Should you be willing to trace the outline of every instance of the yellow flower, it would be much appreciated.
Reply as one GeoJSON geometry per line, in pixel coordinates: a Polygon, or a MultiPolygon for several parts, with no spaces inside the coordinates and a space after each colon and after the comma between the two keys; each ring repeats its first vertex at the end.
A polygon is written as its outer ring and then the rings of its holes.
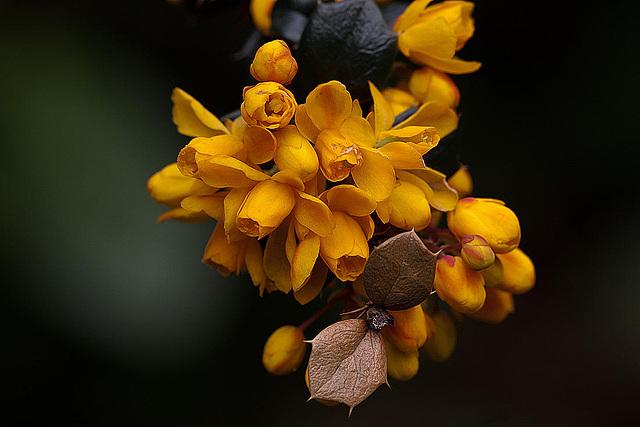
{"type": "Polygon", "coordinates": [[[462,313],[471,313],[480,309],[484,303],[486,296],[484,283],[484,279],[481,273],[470,269],[466,266],[460,257],[454,257],[450,255],[446,255],[437,260],[434,285],[439,297],[448,304],[455,310],[462,313]]]}
{"type": "Polygon", "coordinates": [[[356,185],[370,193],[375,200],[380,201],[385,199],[390,195],[395,183],[395,175],[393,167],[387,157],[375,147],[375,141],[371,127],[365,119],[360,116],[361,112],[358,102],[353,100],[343,84],[337,81],[331,81],[320,85],[310,92],[305,103],[299,106],[296,115],[296,124],[300,132],[315,145],[322,173],[329,181],[336,182],[344,179],[351,175],[356,185]]]}
{"type": "Polygon", "coordinates": [[[427,325],[424,312],[421,306],[419,305],[409,309],[398,311],[389,311],[394,318],[394,323],[386,326],[382,328],[383,338],[399,350],[403,352],[408,353],[416,351],[423,346],[427,339],[428,333],[427,325]]]}
{"type": "Polygon", "coordinates": [[[450,231],[459,239],[467,235],[479,235],[486,239],[493,250],[497,254],[503,254],[511,251],[518,246],[521,238],[520,226],[517,216],[499,200],[467,197],[458,201],[454,210],[448,213],[447,222],[450,231]]]}
{"type": "Polygon", "coordinates": [[[336,227],[330,235],[320,237],[320,255],[331,271],[342,281],[353,281],[364,272],[364,267],[369,256],[368,240],[373,236],[374,225],[370,215],[375,209],[376,202],[367,192],[350,185],[338,185],[322,193],[319,198],[324,201],[331,210],[335,219],[336,227]]]}
{"type": "Polygon", "coordinates": [[[398,35],[398,48],[407,57],[414,62],[437,69],[446,73],[457,74],[469,73],[477,70],[481,64],[474,61],[465,61],[454,56],[465,44],[473,34],[475,29],[471,14],[474,7],[473,3],[466,1],[446,1],[430,6],[431,0],[414,0],[394,23],[394,30],[398,35]]]}
{"type": "Polygon", "coordinates": [[[210,187],[198,179],[188,177],[179,172],[176,162],[165,167],[150,177],[147,183],[147,189],[150,195],[156,202],[164,204],[172,208],[158,217],[157,222],[161,222],[170,219],[191,222],[198,222],[217,217],[220,211],[222,198],[217,193],[218,189],[210,187]],[[196,203],[201,204],[201,209],[185,209],[181,203],[187,199],[187,207],[191,207],[196,203]]]}
{"type": "Polygon", "coordinates": [[[469,316],[477,320],[489,323],[501,323],[509,314],[514,312],[514,306],[513,297],[511,293],[495,288],[486,288],[487,293],[485,303],[481,309],[473,313],[469,314],[469,316]]]}
{"type": "Polygon", "coordinates": [[[298,130],[295,126],[290,125],[274,132],[277,142],[277,149],[274,158],[274,160],[279,170],[289,170],[293,171],[305,182],[315,178],[319,167],[319,163],[317,155],[313,147],[309,142],[298,130]]]}
{"type": "Polygon", "coordinates": [[[250,12],[254,25],[265,35],[269,34],[271,27],[272,22],[271,17],[271,13],[274,6],[277,0],[250,0],[250,12]]]}
{"type": "Polygon", "coordinates": [[[429,226],[431,219],[431,209],[428,201],[423,191],[417,186],[409,182],[398,178],[395,187],[387,200],[378,203],[376,211],[383,224],[389,222],[395,226],[407,230],[415,229],[419,231],[429,226]]]}
{"type": "Polygon", "coordinates": [[[294,326],[287,325],[279,328],[270,335],[265,344],[263,351],[262,361],[264,366],[267,371],[274,375],[286,375],[294,372],[301,363],[306,352],[306,345],[304,342],[304,336],[301,330],[294,326]]]}
{"type": "Polygon", "coordinates": [[[297,105],[294,95],[278,82],[262,82],[250,87],[245,87],[243,94],[244,101],[241,105],[241,114],[245,121],[249,124],[259,125],[269,129],[274,129],[286,127],[292,119],[295,113],[297,105]]]}
{"type": "Polygon", "coordinates": [[[461,166],[454,174],[447,179],[448,184],[457,191],[459,197],[463,198],[467,197],[472,194],[473,188],[473,183],[472,178],[466,166],[461,166]]]}
{"type": "Polygon", "coordinates": [[[423,349],[429,360],[436,362],[442,362],[448,359],[455,349],[457,342],[457,332],[455,324],[451,316],[447,312],[439,311],[431,315],[425,314],[430,332],[428,341],[424,345],[423,349]]]}
{"type": "Polygon", "coordinates": [[[496,288],[515,294],[521,294],[527,292],[533,288],[536,278],[535,271],[535,267],[532,261],[519,247],[510,252],[497,255],[502,267],[503,274],[501,283],[496,288]]]}
{"type": "Polygon", "coordinates": [[[460,93],[457,87],[451,78],[446,74],[429,67],[426,67],[416,70],[412,73],[408,84],[411,94],[421,101],[421,103],[426,103],[432,101],[439,101],[454,109],[458,106],[460,98],[460,93]]]}
{"type": "Polygon", "coordinates": [[[256,53],[253,62],[250,67],[250,73],[257,81],[271,81],[286,85],[290,83],[297,73],[298,67],[296,60],[293,57],[289,48],[285,42],[281,40],[275,40],[266,43],[259,48],[256,53]]]}
{"type": "Polygon", "coordinates": [[[419,369],[419,351],[404,352],[399,350],[392,344],[385,340],[385,345],[387,357],[387,371],[389,376],[394,379],[400,381],[408,381],[416,375],[419,369]]]}

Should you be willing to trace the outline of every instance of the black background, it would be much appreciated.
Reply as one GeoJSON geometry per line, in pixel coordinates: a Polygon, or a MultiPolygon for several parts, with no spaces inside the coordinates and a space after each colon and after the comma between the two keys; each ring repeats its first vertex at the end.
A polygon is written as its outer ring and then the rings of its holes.
{"type": "MultiPolygon", "coordinates": [[[[640,369],[639,263],[640,239],[637,163],[639,72],[637,9],[619,3],[478,1],[474,14],[478,30],[460,56],[484,62],[479,72],[454,78],[462,93],[460,127],[453,135],[474,178],[476,196],[504,199],[522,220],[522,247],[537,264],[537,285],[530,293],[515,298],[516,312],[499,326],[467,321],[459,325],[459,345],[449,362],[434,364],[423,358],[420,373],[408,383],[391,382],[392,391],[382,387],[347,417],[348,409],[309,402],[301,371],[286,377],[272,377],[260,366],[264,339],[281,324],[299,324],[319,306],[301,307],[288,295],[273,294],[260,299],[246,276],[225,279],[199,261],[213,224],[153,223],[162,210],[146,194],[146,178],[172,160],[189,138],[177,134],[171,121],[169,96],[174,85],[183,88],[220,116],[238,107],[247,74],[244,65],[230,61],[251,30],[246,1],[221,3],[203,20],[161,1],[72,2],[4,1],[0,7],[0,124],[3,194],[2,225],[2,412],[2,424],[133,425],[630,425],[639,423],[640,369]]],[[[323,325],[310,328],[310,337],[323,325]]]]}

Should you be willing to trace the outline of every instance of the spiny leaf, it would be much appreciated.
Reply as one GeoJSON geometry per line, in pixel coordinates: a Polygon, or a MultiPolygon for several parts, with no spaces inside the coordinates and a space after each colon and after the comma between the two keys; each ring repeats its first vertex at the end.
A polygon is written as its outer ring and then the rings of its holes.
{"type": "Polygon", "coordinates": [[[387,361],[383,338],[380,332],[369,328],[366,320],[360,319],[349,319],[332,324],[320,332],[312,341],[312,348],[309,360],[309,387],[311,394],[311,398],[334,401],[346,404],[351,409],[360,403],[376,390],[380,384],[387,383],[387,361]]]}
{"type": "Polygon", "coordinates": [[[418,305],[430,295],[435,275],[436,255],[427,249],[415,232],[411,230],[397,235],[387,240],[371,252],[363,273],[364,287],[367,294],[375,306],[383,307],[389,310],[404,310],[418,305]]]}

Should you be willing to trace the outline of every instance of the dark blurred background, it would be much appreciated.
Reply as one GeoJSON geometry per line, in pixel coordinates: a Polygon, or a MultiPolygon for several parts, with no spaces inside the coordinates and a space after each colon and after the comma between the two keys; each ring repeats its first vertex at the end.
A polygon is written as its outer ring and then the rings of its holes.
{"type": "MultiPolygon", "coordinates": [[[[0,423],[10,425],[62,423],[68,425],[352,425],[638,425],[640,400],[640,208],[637,171],[638,102],[640,91],[637,7],[584,2],[478,1],[475,12],[477,31],[460,56],[485,64],[476,74],[454,77],[462,92],[460,128],[453,135],[475,179],[475,196],[503,199],[520,216],[523,232],[522,247],[537,264],[537,284],[531,292],[515,298],[516,312],[499,326],[467,320],[459,326],[459,345],[449,362],[434,364],[423,358],[419,375],[408,383],[391,382],[393,390],[382,387],[347,417],[348,409],[309,402],[302,370],[286,377],[271,377],[261,366],[261,350],[267,336],[282,324],[299,324],[320,306],[300,307],[290,295],[272,294],[260,299],[247,276],[225,278],[199,261],[214,224],[153,223],[164,208],[150,200],[145,187],[147,177],[173,160],[188,138],[178,134],[171,121],[170,90],[178,85],[221,116],[239,106],[247,68],[230,59],[251,32],[247,1],[220,1],[203,17],[161,1],[2,1],[0,9],[0,126],[4,204],[2,212],[2,379],[0,423]]],[[[311,337],[323,326],[321,322],[308,330],[311,337]]]]}

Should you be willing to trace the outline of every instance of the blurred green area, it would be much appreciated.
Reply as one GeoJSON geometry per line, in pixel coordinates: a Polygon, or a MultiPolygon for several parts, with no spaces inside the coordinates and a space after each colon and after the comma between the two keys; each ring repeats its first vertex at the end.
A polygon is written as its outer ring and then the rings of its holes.
{"type": "Polygon", "coordinates": [[[632,424],[638,419],[640,332],[638,266],[640,236],[637,167],[637,101],[640,89],[635,14],[566,3],[551,10],[537,2],[478,2],[475,14],[478,29],[462,56],[485,63],[477,74],[455,77],[462,94],[460,128],[453,134],[475,179],[477,196],[503,199],[521,217],[524,250],[536,261],[539,282],[531,293],[516,297],[516,313],[499,326],[466,321],[460,325],[460,344],[451,360],[441,365],[424,361],[418,376],[408,383],[392,383],[393,391],[382,388],[356,409],[347,424],[347,409],[310,404],[301,371],[284,378],[268,376],[260,362],[262,345],[272,330],[284,324],[299,324],[319,306],[300,307],[290,295],[273,294],[260,299],[246,276],[226,278],[198,262],[214,224],[153,223],[163,209],[149,198],[144,184],[150,175],[173,160],[188,138],[178,134],[171,122],[169,96],[174,85],[184,88],[220,116],[238,107],[247,73],[243,64],[230,60],[251,31],[246,2],[219,2],[205,20],[161,1],[71,2],[11,2],[0,5],[0,127],[4,205],[1,211],[4,332],[2,398],[5,424],[62,422],[66,424],[261,425],[514,425],[632,424]]]}

